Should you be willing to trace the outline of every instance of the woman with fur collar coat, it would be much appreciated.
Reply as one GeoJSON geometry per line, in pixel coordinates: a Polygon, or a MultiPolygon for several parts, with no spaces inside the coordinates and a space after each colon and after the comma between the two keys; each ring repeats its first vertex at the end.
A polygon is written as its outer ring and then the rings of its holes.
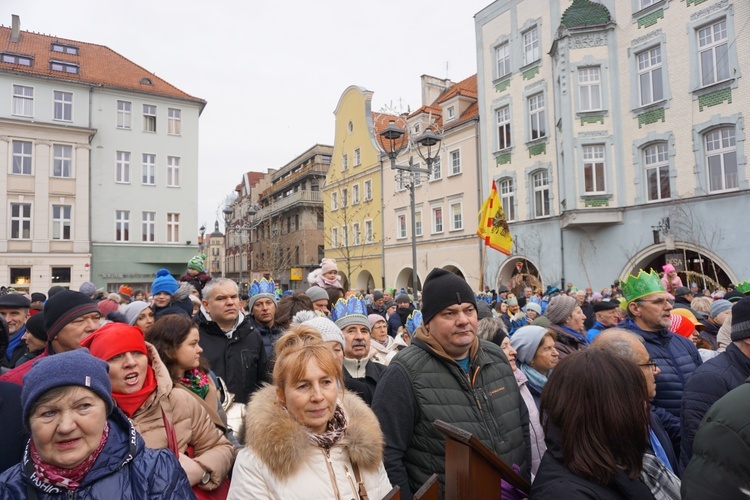
{"type": "Polygon", "coordinates": [[[244,438],[246,445],[236,459],[228,500],[277,498],[292,499],[359,499],[365,491],[370,499],[382,498],[392,489],[382,461],[384,441],[377,418],[367,405],[356,394],[339,392],[337,382],[341,377],[341,366],[335,359],[332,350],[324,343],[315,329],[301,325],[289,330],[276,344],[277,358],[274,370],[274,386],[266,386],[253,395],[247,407],[244,438]],[[303,373],[293,367],[307,366],[303,373]],[[360,491],[358,476],[363,483],[364,491],[360,491]]]}

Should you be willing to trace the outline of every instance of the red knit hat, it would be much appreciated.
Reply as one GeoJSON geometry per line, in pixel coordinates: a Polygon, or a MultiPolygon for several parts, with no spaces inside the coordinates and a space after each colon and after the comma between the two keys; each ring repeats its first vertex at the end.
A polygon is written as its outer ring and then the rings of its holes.
{"type": "Polygon", "coordinates": [[[110,299],[105,299],[98,302],[97,306],[102,316],[106,317],[107,314],[111,312],[117,311],[119,307],[118,303],[110,299]]]}
{"type": "Polygon", "coordinates": [[[98,330],[81,341],[80,346],[89,348],[92,355],[100,359],[107,361],[120,354],[131,352],[139,352],[147,355],[146,345],[142,334],[139,328],[122,323],[113,322],[105,325],[98,330]]]}
{"type": "Polygon", "coordinates": [[[695,326],[685,317],[677,314],[670,314],[671,326],[670,331],[689,339],[695,330],[695,326]]]}

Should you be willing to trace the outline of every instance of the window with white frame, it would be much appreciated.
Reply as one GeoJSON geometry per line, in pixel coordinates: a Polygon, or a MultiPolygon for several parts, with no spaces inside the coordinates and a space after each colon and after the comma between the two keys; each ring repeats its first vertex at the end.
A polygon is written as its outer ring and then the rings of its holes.
{"type": "Polygon", "coordinates": [[[168,187],[180,187],[180,165],[181,161],[180,157],[172,156],[167,156],[167,181],[166,183],[168,187]]]}
{"type": "Polygon", "coordinates": [[[415,211],[413,215],[414,216],[415,230],[414,228],[415,236],[418,236],[416,237],[422,236],[423,232],[422,216],[422,212],[420,208],[419,210],[415,211]]]}
{"type": "Polygon", "coordinates": [[[406,214],[398,214],[397,217],[397,239],[403,239],[407,237],[407,227],[406,214]]]}
{"type": "Polygon", "coordinates": [[[605,171],[605,150],[604,145],[587,145],[582,147],[584,179],[584,190],[585,194],[596,194],[606,192],[605,171]]]}
{"type": "Polygon", "coordinates": [[[638,78],[640,105],[643,106],[663,100],[664,96],[663,73],[663,65],[660,45],[637,54],[638,78]]]}
{"type": "Polygon", "coordinates": [[[550,216],[551,212],[549,176],[547,171],[541,171],[532,175],[532,182],[534,198],[534,217],[538,218],[550,216]]]}
{"type": "Polygon", "coordinates": [[[497,78],[501,78],[507,75],[511,72],[510,55],[510,44],[507,42],[502,44],[495,49],[496,59],[496,66],[497,78]]]}
{"type": "Polygon", "coordinates": [[[130,212],[125,210],[115,210],[115,241],[120,242],[126,242],[130,240],[129,235],[130,212]]]}
{"type": "Polygon", "coordinates": [[[141,242],[155,242],[155,219],[156,213],[151,211],[142,212],[142,233],[141,242]]]}
{"type": "Polygon", "coordinates": [[[438,154],[432,162],[430,173],[430,181],[438,180],[442,178],[442,169],[440,157],[438,154]]]}
{"type": "Polygon", "coordinates": [[[530,140],[533,140],[546,137],[547,133],[546,129],[545,104],[544,93],[539,93],[529,97],[528,100],[529,120],[530,132],[530,140]]]}
{"type": "Polygon", "coordinates": [[[73,99],[73,93],[61,91],[54,91],[53,96],[54,105],[53,108],[53,119],[61,121],[72,121],[73,99]]]}
{"type": "Polygon", "coordinates": [[[342,244],[344,247],[348,247],[349,245],[348,228],[349,227],[345,225],[341,227],[342,231],[342,244]]]}
{"type": "Polygon", "coordinates": [[[73,149],[71,145],[67,145],[53,144],[53,177],[69,178],[72,177],[72,153],[73,149]]]}
{"type": "Polygon", "coordinates": [[[364,201],[368,201],[372,200],[372,181],[370,180],[365,180],[364,183],[364,201]]]}
{"type": "Polygon", "coordinates": [[[12,114],[18,116],[33,117],[34,91],[33,87],[18,85],[13,85],[13,107],[12,114]]]}
{"type": "Polygon", "coordinates": [[[497,150],[501,151],[511,147],[512,146],[511,125],[511,119],[510,106],[503,106],[497,110],[496,115],[498,135],[497,150]]]}
{"type": "Polygon", "coordinates": [[[432,233],[434,234],[443,233],[443,211],[442,207],[432,207],[432,233]]]}
{"type": "Polygon", "coordinates": [[[456,118],[456,115],[455,106],[449,106],[447,109],[447,121],[450,121],[456,118]]]}
{"type": "Polygon", "coordinates": [[[360,223],[356,222],[352,224],[353,245],[360,245],[361,243],[361,236],[360,223]]]}
{"type": "Polygon", "coordinates": [[[157,120],[157,108],[155,105],[151,105],[143,104],[143,131],[150,132],[156,132],[157,120]]]}
{"type": "Polygon", "coordinates": [[[451,175],[455,175],[461,173],[461,161],[460,150],[455,150],[450,152],[451,170],[451,175]]]}
{"type": "Polygon", "coordinates": [[[409,181],[409,173],[402,170],[397,170],[395,174],[396,188],[396,192],[400,192],[406,190],[406,187],[409,181]]]}
{"type": "Polygon", "coordinates": [[[359,184],[355,184],[353,185],[352,186],[352,205],[356,205],[360,203],[360,188],[359,184]]]}
{"type": "MultiPolygon", "coordinates": [[[[422,182],[422,174],[418,172],[413,172],[412,174],[411,172],[411,177],[414,181],[415,188],[421,186],[422,182]]],[[[420,164],[418,163],[414,164],[415,169],[416,168],[421,168],[420,164]]]]}
{"type": "Polygon", "coordinates": [[[71,240],[71,228],[72,230],[71,217],[72,207],[69,205],[52,205],[52,240],[71,240]]]}
{"type": "Polygon", "coordinates": [[[364,222],[365,226],[365,243],[372,243],[373,241],[374,236],[373,231],[373,224],[372,220],[367,220],[364,222]]]}
{"type": "Polygon", "coordinates": [[[180,239],[180,213],[167,213],[167,224],[166,228],[167,240],[168,243],[179,243],[180,239]]]}
{"type": "Polygon", "coordinates": [[[31,203],[11,203],[10,206],[11,215],[10,220],[11,224],[10,239],[19,240],[26,240],[30,239],[31,229],[31,203]]]}
{"type": "Polygon", "coordinates": [[[457,202],[452,202],[450,205],[451,231],[454,231],[463,229],[462,206],[461,201],[457,202]]]}
{"type": "Polygon", "coordinates": [[[639,0],[639,5],[641,10],[646,8],[657,3],[662,0],[639,0]]]}
{"type": "Polygon", "coordinates": [[[668,147],[667,142],[661,142],[647,146],[643,151],[648,201],[657,201],[671,198],[669,178],[668,147]]]}
{"type": "Polygon", "coordinates": [[[354,166],[358,166],[361,165],[361,152],[360,148],[355,148],[354,151],[354,166]]]}
{"type": "Polygon", "coordinates": [[[515,193],[514,184],[512,179],[504,179],[500,181],[500,199],[504,214],[507,221],[515,221],[515,193]]]}
{"type": "Polygon", "coordinates": [[[342,157],[342,171],[346,171],[348,168],[348,156],[347,154],[343,154],[342,157]]]}
{"type": "Polygon", "coordinates": [[[128,101],[117,100],[117,129],[123,129],[130,130],[132,121],[132,103],[128,101]]]}
{"type": "Polygon", "coordinates": [[[345,187],[341,189],[341,204],[342,208],[344,208],[348,206],[348,188],[345,187]]]}
{"type": "Polygon", "coordinates": [[[142,185],[155,185],[155,179],[156,155],[152,154],[144,153],[142,156],[142,185]]]}
{"type": "Polygon", "coordinates": [[[332,192],[331,193],[331,210],[334,211],[338,209],[338,192],[334,191],[332,192]]]}
{"type": "Polygon", "coordinates": [[[174,108],[168,108],[168,135],[181,135],[181,110],[174,108]]]}
{"type": "Polygon", "coordinates": [[[523,34],[523,64],[526,65],[530,64],[540,59],[539,31],[538,27],[534,27],[523,34]]]}
{"type": "Polygon", "coordinates": [[[596,111],[602,109],[601,84],[601,71],[599,66],[593,67],[579,68],[578,73],[579,99],[580,111],[596,111]]]}
{"type": "Polygon", "coordinates": [[[737,188],[739,183],[735,131],[735,127],[725,127],[708,132],[704,135],[705,145],[706,164],[708,168],[709,184],[709,192],[723,191],[737,188]]]}
{"type": "Polygon", "coordinates": [[[13,150],[12,165],[12,174],[23,175],[32,175],[32,142],[26,141],[20,141],[14,140],[12,143],[13,150]]]}
{"type": "Polygon", "coordinates": [[[130,152],[120,151],[116,151],[116,164],[115,181],[118,183],[130,183],[130,152]]]}
{"type": "Polygon", "coordinates": [[[730,78],[729,50],[727,32],[727,22],[725,18],[721,20],[697,31],[701,82],[701,86],[707,86],[730,78]]]}
{"type": "Polygon", "coordinates": [[[331,230],[331,246],[336,249],[339,245],[338,232],[338,228],[334,227],[331,230]]]}

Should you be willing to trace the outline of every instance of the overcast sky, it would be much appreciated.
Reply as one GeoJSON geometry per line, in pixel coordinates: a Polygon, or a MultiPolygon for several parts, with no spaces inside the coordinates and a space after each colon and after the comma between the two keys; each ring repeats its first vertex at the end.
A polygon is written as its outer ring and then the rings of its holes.
{"type": "Polygon", "coordinates": [[[22,29],[87,42],[105,45],[190,94],[209,102],[200,118],[200,191],[198,227],[204,222],[210,233],[217,215],[221,223],[220,204],[240,181],[243,172],[279,168],[316,143],[332,144],[334,137],[334,109],[342,92],[352,84],[374,91],[373,111],[389,106],[415,109],[421,105],[420,75],[425,74],[460,81],[476,72],[474,16],[492,0],[384,0],[364,2],[355,0],[291,1],[160,0],[116,2],[97,0],[2,0],[0,24],[10,26],[12,13],[20,15],[22,29]]]}

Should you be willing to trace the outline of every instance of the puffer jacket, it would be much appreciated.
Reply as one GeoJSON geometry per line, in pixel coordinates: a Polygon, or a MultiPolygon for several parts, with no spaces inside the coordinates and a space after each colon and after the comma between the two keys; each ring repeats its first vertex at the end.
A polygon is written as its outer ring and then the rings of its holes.
{"type": "Polygon", "coordinates": [[[347,417],[348,425],[344,437],[327,452],[313,443],[309,437],[309,430],[293,418],[278,402],[275,386],[267,386],[255,393],[247,407],[245,419],[245,441],[247,445],[239,454],[235,465],[228,500],[269,498],[320,500],[359,498],[352,464],[357,463],[369,499],[381,499],[392,489],[382,462],[383,438],[377,418],[362,400],[352,393],[344,393],[339,401],[347,417]]]}
{"type": "Polygon", "coordinates": [[[44,489],[30,479],[33,472],[33,463],[28,455],[28,446],[23,461],[5,472],[0,478],[0,500],[16,500],[28,498],[29,489],[33,490],[39,500],[63,499],[96,500],[106,499],[139,500],[145,499],[158,500],[175,500],[194,499],[195,495],[179,462],[171,451],[148,449],[132,424],[123,413],[116,408],[108,419],[110,429],[107,441],[101,453],[77,490],[70,493],[62,489],[48,486],[44,489]]]}
{"type": "Polygon", "coordinates": [[[230,392],[234,394],[236,402],[244,405],[248,400],[250,395],[265,382],[270,381],[267,372],[268,360],[261,335],[254,327],[248,316],[244,316],[240,323],[229,338],[221,328],[207,317],[202,308],[197,315],[200,333],[199,343],[203,350],[202,356],[209,362],[212,371],[224,380],[230,392]]]}
{"type": "Polygon", "coordinates": [[[518,465],[522,476],[528,478],[531,459],[528,411],[521,398],[516,380],[503,351],[496,344],[476,338],[469,351],[470,366],[468,375],[444,350],[422,325],[416,331],[411,346],[398,353],[393,359],[378,383],[373,400],[372,407],[380,422],[386,439],[385,464],[391,482],[400,486],[402,499],[408,500],[434,472],[439,475],[441,493],[445,483],[445,438],[434,426],[434,421],[439,419],[472,433],[509,465],[518,465]]]}
{"type": "Polygon", "coordinates": [[[656,406],[663,408],[678,418],[680,418],[682,396],[686,384],[702,361],[696,347],[690,340],[665,329],[657,332],[645,331],[639,328],[629,317],[620,326],[639,335],[644,339],[646,348],[651,358],[657,365],[662,372],[655,376],[656,384],[656,395],[652,402],[656,406]]]}
{"type": "Polygon", "coordinates": [[[146,342],[150,364],[153,368],[157,384],[157,389],[132,416],[136,429],[141,433],[147,447],[156,449],[168,448],[168,443],[164,420],[164,414],[176,431],[178,451],[183,454],[190,445],[194,447],[195,461],[211,474],[211,479],[206,489],[213,489],[221,483],[230,471],[233,459],[233,445],[213,423],[209,415],[200,403],[185,390],[173,387],[173,383],[165,366],[161,361],[155,348],[146,342]]]}
{"type": "Polygon", "coordinates": [[[680,460],[681,470],[686,467],[692,455],[692,447],[695,434],[702,420],[712,405],[730,391],[739,386],[750,376],[750,359],[734,344],[730,344],[725,352],[701,365],[687,383],[683,394],[681,419],[682,433],[680,460]]]}
{"type": "Polygon", "coordinates": [[[748,451],[750,447],[750,379],[734,389],[714,404],[707,413],[695,436],[693,447],[693,455],[682,476],[681,491],[683,500],[723,499],[721,500],[746,499],[750,490],[750,469],[748,465],[748,451]]]}
{"type": "MultiPolygon", "coordinates": [[[[587,341],[583,341],[572,334],[573,330],[561,325],[551,324],[546,327],[556,333],[555,347],[558,352],[560,360],[569,355],[588,346],[587,341]]],[[[581,338],[585,339],[587,335],[579,333],[581,338]]]]}

